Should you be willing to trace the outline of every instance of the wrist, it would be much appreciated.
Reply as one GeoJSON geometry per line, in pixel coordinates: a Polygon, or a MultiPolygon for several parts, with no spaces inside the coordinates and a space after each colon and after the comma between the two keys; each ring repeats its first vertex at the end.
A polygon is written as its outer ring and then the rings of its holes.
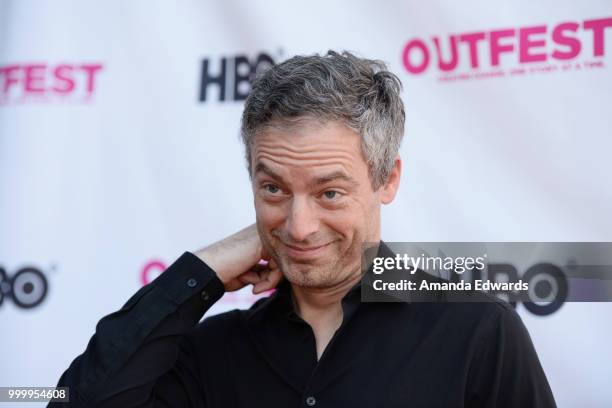
{"type": "Polygon", "coordinates": [[[210,267],[215,273],[221,282],[225,285],[230,279],[224,271],[223,265],[215,255],[215,251],[208,248],[205,248],[198,251],[194,252],[195,257],[196,256],[210,267]]]}

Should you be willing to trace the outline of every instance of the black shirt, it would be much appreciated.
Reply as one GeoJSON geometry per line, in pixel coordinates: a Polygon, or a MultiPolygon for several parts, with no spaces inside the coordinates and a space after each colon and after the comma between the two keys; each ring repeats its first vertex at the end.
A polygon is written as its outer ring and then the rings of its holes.
{"type": "Polygon", "coordinates": [[[358,284],[342,300],[343,320],[318,362],[313,331],[293,310],[290,285],[284,280],[272,296],[259,300],[248,310],[236,310],[210,317],[198,324],[202,316],[225,292],[214,271],[192,253],[185,252],[157,279],[137,292],[120,310],[101,319],[84,353],[75,359],[60,379],[58,386],[69,386],[72,407],[347,407],[555,407],[554,399],[527,331],[514,309],[503,301],[452,303],[362,303],[358,284]]]}

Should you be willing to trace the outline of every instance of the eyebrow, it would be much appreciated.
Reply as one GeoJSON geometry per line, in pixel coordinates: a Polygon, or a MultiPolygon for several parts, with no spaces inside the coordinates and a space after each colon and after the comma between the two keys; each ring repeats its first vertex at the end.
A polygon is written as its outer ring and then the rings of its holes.
{"type": "Polygon", "coordinates": [[[266,174],[272,178],[284,184],[285,184],[283,178],[279,175],[273,171],[263,163],[260,162],[256,164],[254,171],[254,175],[255,175],[260,172],[262,172],[266,174]]]}
{"type": "Polygon", "coordinates": [[[315,178],[315,184],[323,184],[338,180],[344,181],[349,183],[354,186],[358,184],[356,180],[348,175],[344,172],[340,171],[336,171],[326,175],[315,178]]]}
{"type": "MultiPolygon", "coordinates": [[[[321,176],[315,178],[314,184],[317,185],[325,184],[334,181],[341,180],[347,182],[353,186],[358,185],[357,181],[346,173],[342,171],[335,171],[329,174],[321,176]]],[[[255,165],[254,174],[261,172],[265,173],[272,178],[284,184],[285,184],[284,180],[280,175],[276,173],[263,163],[260,162],[255,165]]]]}

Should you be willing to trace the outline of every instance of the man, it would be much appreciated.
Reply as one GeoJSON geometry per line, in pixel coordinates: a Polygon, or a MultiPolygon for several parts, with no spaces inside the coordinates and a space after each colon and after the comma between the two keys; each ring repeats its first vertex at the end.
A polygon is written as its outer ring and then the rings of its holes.
{"type": "MultiPolygon", "coordinates": [[[[400,183],[401,163],[398,152],[403,132],[404,110],[400,95],[400,82],[381,62],[358,58],[350,54],[330,52],[324,56],[295,57],[266,71],[254,83],[243,112],[242,131],[257,217],[256,224],[195,253],[186,252],[157,279],[137,292],[122,309],[101,319],[85,352],[73,362],[58,383],[69,387],[73,407],[404,407],[554,407],[553,397],[526,330],[512,308],[502,302],[474,303],[361,303],[360,296],[362,243],[380,241],[380,206],[392,202],[400,183]],[[225,291],[237,290],[251,283],[256,294],[277,287],[276,292],[245,311],[239,309],[197,322],[225,291]]],[[[390,251],[381,243],[380,253],[390,251]]]]}

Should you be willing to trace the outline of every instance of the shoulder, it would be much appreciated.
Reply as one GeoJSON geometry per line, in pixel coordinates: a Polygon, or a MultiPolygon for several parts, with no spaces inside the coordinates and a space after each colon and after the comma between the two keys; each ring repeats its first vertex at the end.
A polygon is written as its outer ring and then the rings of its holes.
{"type": "Polygon", "coordinates": [[[513,306],[509,303],[495,296],[488,293],[477,291],[466,293],[467,302],[459,302],[460,307],[456,308],[458,313],[465,313],[469,315],[473,315],[475,319],[478,319],[488,330],[495,330],[503,326],[507,326],[515,329],[522,325],[521,319],[513,306]]]}
{"type": "Polygon", "coordinates": [[[502,324],[515,324],[521,322],[520,318],[514,307],[509,303],[493,295],[487,293],[476,291],[462,294],[464,301],[453,301],[447,302],[450,312],[455,317],[464,321],[472,321],[482,326],[487,330],[494,330],[502,324]]]}
{"type": "MultiPolygon", "coordinates": [[[[512,305],[496,296],[481,291],[471,290],[435,290],[426,293],[423,297],[415,297],[405,308],[406,313],[415,313],[424,321],[431,321],[431,324],[442,324],[454,333],[464,332],[468,336],[489,337],[500,330],[516,332],[525,332],[522,321],[512,305]]],[[[448,281],[437,277],[429,276],[421,278],[430,282],[443,283],[448,283],[448,281]]]]}
{"type": "Polygon", "coordinates": [[[527,346],[531,348],[531,340],[527,330],[519,315],[511,304],[492,295],[480,291],[469,295],[474,299],[466,302],[448,302],[445,307],[447,311],[448,320],[457,332],[464,330],[466,337],[471,338],[477,347],[489,346],[493,345],[517,350],[527,346]]]}

